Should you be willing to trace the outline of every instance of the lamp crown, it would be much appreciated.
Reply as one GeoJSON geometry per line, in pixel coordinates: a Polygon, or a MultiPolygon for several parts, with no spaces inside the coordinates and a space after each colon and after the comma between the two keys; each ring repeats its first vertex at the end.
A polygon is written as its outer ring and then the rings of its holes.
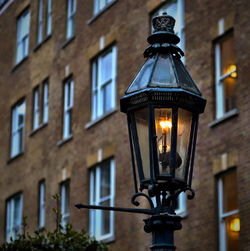
{"type": "Polygon", "coordinates": [[[152,22],[153,30],[152,34],[148,37],[148,42],[151,44],[155,44],[157,43],[162,44],[164,43],[175,44],[179,43],[180,39],[174,32],[175,19],[171,16],[169,15],[165,12],[163,12],[163,13],[159,15],[152,18],[152,22]]]}
{"type": "Polygon", "coordinates": [[[162,15],[159,15],[155,17],[152,19],[153,33],[155,33],[161,31],[168,31],[166,32],[174,33],[174,31],[175,19],[171,16],[168,15],[167,12],[163,12],[162,15]]]}

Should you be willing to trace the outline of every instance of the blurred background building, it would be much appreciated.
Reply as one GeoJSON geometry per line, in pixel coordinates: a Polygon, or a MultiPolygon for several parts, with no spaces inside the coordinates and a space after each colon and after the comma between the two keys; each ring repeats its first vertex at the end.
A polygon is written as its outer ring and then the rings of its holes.
{"type": "Polygon", "coordinates": [[[197,195],[194,200],[188,202],[182,193],[175,213],[183,216],[183,229],[175,233],[177,250],[250,250],[250,127],[249,86],[250,72],[249,66],[250,36],[249,13],[250,1],[246,0],[196,0],[83,0],[0,0],[0,187],[0,242],[7,241],[21,231],[22,216],[27,216],[28,232],[44,227],[54,230],[56,222],[53,210],[55,206],[52,196],[57,193],[61,195],[60,207],[63,227],[68,221],[77,229],[84,228],[99,240],[107,242],[111,250],[147,250],[151,243],[151,235],[143,232],[143,216],[125,213],[78,210],[74,205],[78,203],[129,207],[133,186],[126,117],[119,112],[119,100],[144,62],[142,54],[147,45],[146,38],[151,32],[151,18],[164,10],[176,19],[175,31],[181,39],[180,47],[186,52],[183,61],[208,102],[205,113],[200,119],[193,185],[197,195]]]}

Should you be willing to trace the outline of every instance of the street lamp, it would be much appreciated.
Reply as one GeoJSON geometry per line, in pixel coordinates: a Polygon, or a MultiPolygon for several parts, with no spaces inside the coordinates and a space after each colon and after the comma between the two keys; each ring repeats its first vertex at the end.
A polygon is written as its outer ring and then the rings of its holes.
{"type": "Polygon", "coordinates": [[[175,45],[181,40],[174,32],[175,19],[164,12],[162,15],[154,17],[152,21],[153,27],[153,33],[147,39],[150,45],[144,52],[146,61],[120,101],[121,111],[127,114],[135,193],[131,200],[134,205],[139,206],[136,198],[143,195],[149,202],[151,209],[124,209],[112,207],[104,207],[85,205],[77,205],[80,207],[142,213],[152,215],[145,220],[144,230],[153,234],[151,250],[175,250],[174,241],[174,231],[181,228],[181,217],[175,214],[178,196],[182,192],[189,191],[188,199],[194,198],[194,192],[191,188],[199,114],[204,112],[206,102],[180,59],[184,54],[180,48],[175,45]],[[155,204],[150,198],[155,197],[155,204]],[[140,185],[138,191],[138,176],[140,185]],[[147,193],[143,193],[146,189],[147,193]]]}

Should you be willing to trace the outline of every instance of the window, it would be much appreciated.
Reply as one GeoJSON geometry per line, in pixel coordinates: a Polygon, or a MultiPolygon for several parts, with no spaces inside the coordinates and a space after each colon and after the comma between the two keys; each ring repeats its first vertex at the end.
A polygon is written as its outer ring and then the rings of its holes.
{"type": "Polygon", "coordinates": [[[37,0],[39,1],[38,18],[38,25],[37,36],[38,44],[40,44],[43,40],[43,28],[45,24],[43,20],[44,16],[43,8],[45,11],[46,9],[46,36],[48,36],[51,34],[52,26],[52,0],[37,0]]]}
{"type": "Polygon", "coordinates": [[[8,1],[9,0],[0,0],[0,8],[2,8],[8,1]]]}
{"type": "Polygon", "coordinates": [[[36,89],[35,87],[34,94],[34,98],[33,102],[34,106],[33,111],[33,128],[34,130],[38,128],[39,126],[39,87],[37,87],[36,89]]]}
{"type": "Polygon", "coordinates": [[[62,214],[61,223],[62,227],[65,228],[66,224],[70,223],[69,222],[70,210],[70,182],[68,181],[66,181],[61,184],[61,216],[62,214]]]}
{"type": "Polygon", "coordinates": [[[64,139],[70,137],[72,134],[72,117],[73,99],[73,94],[74,82],[71,80],[69,80],[65,83],[64,88],[64,118],[63,133],[63,137],[64,139]]]}
{"type": "Polygon", "coordinates": [[[38,226],[39,228],[43,228],[45,225],[45,181],[41,181],[39,184],[39,217],[38,226]]]}
{"type": "MultiPolygon", "coordinates": [[[[103,162],[99,165],[92,169],[90,173],[90,204],[104,206],[114,206],[115,184],[115,167],[114,160],[108,160],[103,162]]],[[[101,240],[106,239],[113,237],[114,233],[114,211],[90,210],[90,234],[96,238],[97,240],[101,240]]]]}
{"type": "Polygon", "coordinates": [[[33,96],[33,130],[38,130],[41,125],[42,124],[46,124],[48,121],[49,104],[48,101],[48,79],[44,81],[42,87],[42,102],[40,102],[40,97],[39,86],[34,89],[33,96]]]}
{"type": "Polygon", "coordinates": [[[215,45],[215,66],[216,88],[216,119],[223,117],[226,113],[235,108],[236,108],[235,99],[236,79],[237,75],[235,62],[234,49],[234,45],[233,34],[225,37],[221,40],[215,45]]]}
{"type": "Polygon", "coordinates": [[[100,11],[104,9],[107,5],[113,1],[115,0],[94,0],[94,15],[98,14],[100,11]]]}
{"type": "Polygon", "coordinates": [[[52,0],[47,0],[47,27],[46,32],[48,37],[51,33],[52,31],[52,0]]]}
{"type": "Polygon", "coordinates": [[[46,80],[43,84],[43,122],[45,125],[48,121],[49,108],[48,93],[48,80],[46,80]]]}
{"type": "Polygon", "coordinates": [[[39,4],[38,19],[38,43],[41,43],[42,41],[43,25],[43,0],[39,0],[39,4]]]}
{"type": "Polygon", "coordinates": [[[18,18],[17,27],[17,44],[16,61],[17,65],[24,57],[28,56],[29,40],[30,19],[30,12],[31,11],[27,10],[18,18]]]}
{"type": "Polygon", "coordinates": [[[17,237],[17,233],[21,233],[22,215],[22,194],[19,194],[12,197],[8,200],[7,199],[7,204],[6,223],[6,241],[9,242],[11,241],[11,237],[14,241],[17,237]]]}
{"type": "MultiPolygon", "coordinates": [[[[177,36],[179,36],[180,40],[180,42],[178,45],[184,52],[185,48],[185,42],[184,23],[184,1],[182,0],[170,0],[172,1],[167,1],[167,3],[163,5],[160,9],[153,13],[152,17],[156,16],[163,13],[163,12],[167,12],[167,14],[175,18],[176,22],[175,25],[174,30],[177,36]]],[[[184,64],[184,57],[182,57],[182,61],[184,64]]]]}
{"type": "Polygon", "coordinates": [[[237,178],[236,171],[235,169],[225,174],[220,176],[218,182],[218,190],[219,222],[219,231],[220,251],[235,251],[239,250],[238,244],[239,240],[240,222],[238,213],[239,213],[238,207],[237,178]]]}
{"type": "Polygon", "coordinates": [[[15,157],[17,155],[23,151],[24,145],[24,133],[25,113],[25,102],[26,101],[22,100],[13,107],[12,112],[12,124],[11,143],[11,158],[15,157]]]}
{"type": "Polygon", "coordinates": [[[116,98],[115,91],[116,66],[116,47],[113,47],[93,61],[92,68],[92,120],[94,120],[116,107],[115,106],[115,102],[116,98]]]}
{"type": "Polygon", "coordinates": [[[68,0],[67,15],[67,29],[66,38],[68,39],[74,36],[75,32],[75,21],[76,5],[76,0],[68,0]]]}

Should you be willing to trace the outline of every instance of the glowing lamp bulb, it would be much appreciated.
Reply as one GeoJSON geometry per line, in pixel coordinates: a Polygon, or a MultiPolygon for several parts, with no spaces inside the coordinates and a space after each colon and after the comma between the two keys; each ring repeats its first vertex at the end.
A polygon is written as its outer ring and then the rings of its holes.
{"type": "Polygon", "coordinates": [[[239,232],[240,230],[240,219],[239,218],[235,218],[231,220],[230,223],[230,230],[234,232],[239,232]]]}
{"type": "Polygon", "coordinates": [[[229,75],[234,78],[238,77],[237,76],[236,69],[236,65],[230,65],[227,70],[228,73],[232,73],[229,75]]]}
{"type": "Polygon", "coordinates": [[[162,121],[161,120],[160,125],[162,128],[163,129],[167,128],[171,128],[172,127],[172,123],[169,121],[162,121]]]}

